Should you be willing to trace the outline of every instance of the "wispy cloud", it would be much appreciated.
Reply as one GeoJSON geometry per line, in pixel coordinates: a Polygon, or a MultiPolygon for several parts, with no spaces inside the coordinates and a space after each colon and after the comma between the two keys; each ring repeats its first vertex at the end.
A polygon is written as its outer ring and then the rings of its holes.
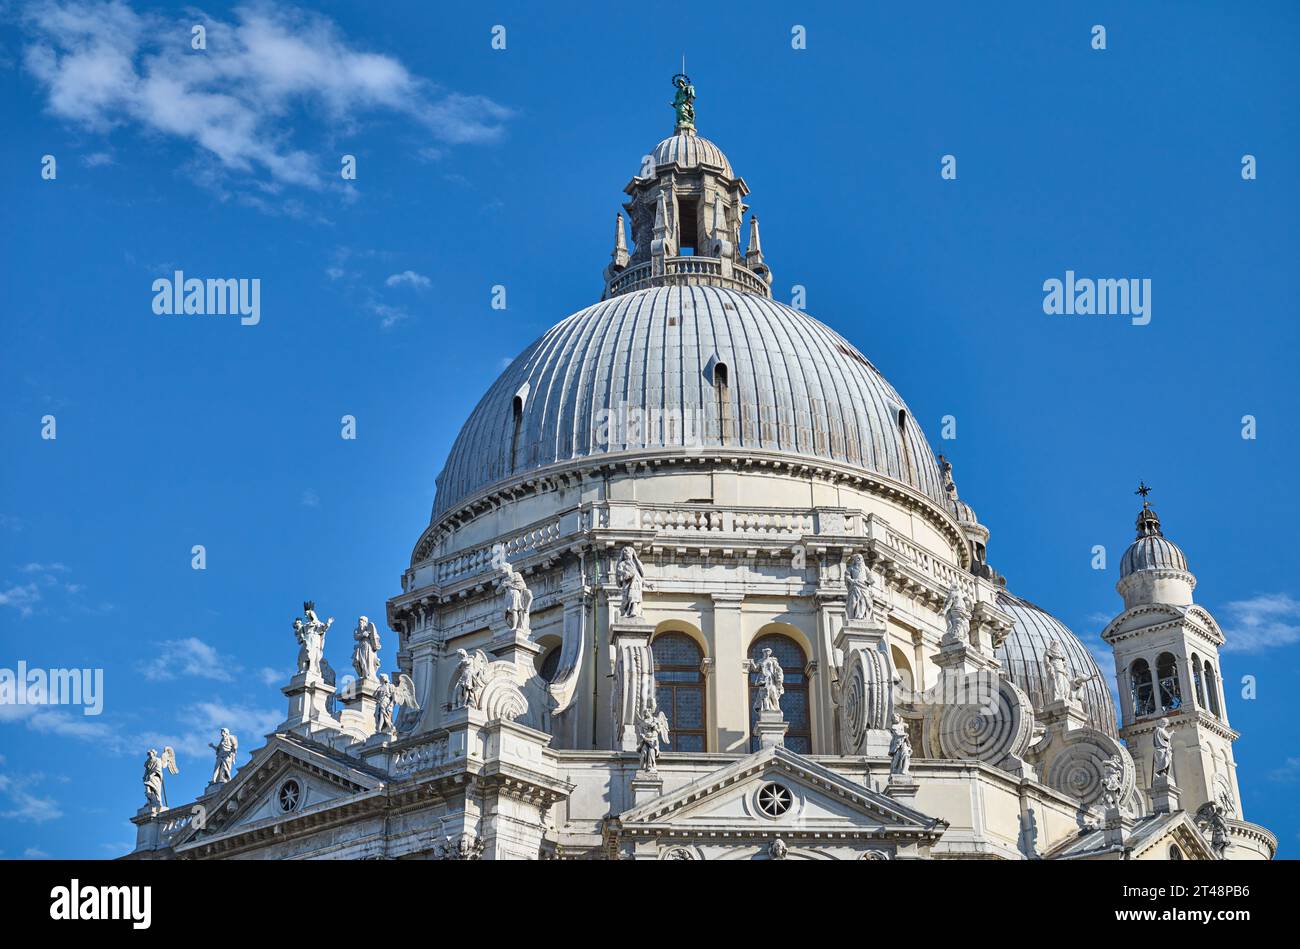
{"type": "Polygon", "coordinates": [[[408,269],[400,273],[390,275],[385,281],[385,285],[390,288],[404,285],[408,285],[414,288],[423,289],[431,286],[431,281],[428,277],[408,269]]]}
{"type": "Polygon", "coordinates": [[[8,806],[0,810],[0,818],[37,823],[58,819],[63,816],[63,812],[57,802],[51,797],[31,792],[30,788],[43,780],[44,775],[40,773],[33,773],[15,778],[0,773],[0,794],[4,794],[8,806]]]}
{"type": "Polygon", "coordinates": [[[338,154],[319,154],[303,146],[291,120],[297,108],[336,131],[350,132],[370,113],[398,114],[421,128],[431,139],[445,146],[498,141],[511,111],[488,98],[448,91],[414,74],[395,57],[358,48],[328,16],[267,2],[236,8],[232,22],[201,15],[179,19],[137,10],[123,0],[36,0],[25,7],[21,18],[26,36],[23,58],[27,70],[42,84],[49,112],[89,131],[103,133],[125,126],[187,142],[226,174],[249,177],[271,192],[288,185],[321,190],[337,176],[338,154]],[[206,50],[193,50],[188,42],[196,20],[206,28],[206,50]]]}
{"type": "Polygon", "coordinates": [[[24,617],[32,615],[35,604],[41,600],[40,590],[36,583],[30,582],[22,585],[12,585],[5,589],[0,591],[0,605],[8,606],[17,610],[24,617]]]}
{"type": "Polygon", "coordinates": [[[394,306],[372,300],[367,306],[373,314],[380,318],[380,327],[386,330],[410,318],[410,314],[402,307],[394,306]]]}
{"type": "Polygon", "coordinates": [[[1249,599],[1229,602],[1221,609],[1220,620],[1225,638],[1224,652],[1256,652],[1275,647],[1292,645],[1300,641],[1300,602],[1287,593],[1259,594],[1249,599]]]}
{"type": "Polygon", "coordinates": [[[235,666],[232,660],[219,654],[216,649],[195,636],[156,643],[158,651],[154,657],[140,666],[140,671],[145,678],[152,681],[164,681],[186,676],[206,678],[224,682],[233,681],[235,666]]]}
{"type": "Polygon", "coordinates": [[[300,502],[302,506],[313,507],[319,507],[320,503],[319,495],[315,491],[310,489],[305,489],[301,495],[300,502]]]}

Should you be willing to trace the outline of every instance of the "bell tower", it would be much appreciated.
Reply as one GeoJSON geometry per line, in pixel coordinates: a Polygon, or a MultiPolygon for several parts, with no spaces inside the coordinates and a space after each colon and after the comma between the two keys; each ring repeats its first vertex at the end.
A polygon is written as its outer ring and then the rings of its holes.
{"type": "MultiPolygon", "coordinates": [[[[1124,610],[1107,626],[1101,637],[1113,648],[1123,724],[1121,731],[1138,769],[1138,787],[1149,792],[1155,782],[1155,746],[1159,724],[1165,720],[1170,733],[1171,764],[1168,776],[1178,808],[1194,813],[1211,801],[1219,804],[1228,818],[1242,817],[1232,744],[1238,736],[1228,723],[1219,652],[1225,638],[1211,614],[1193,601],[1196,578],[1189,570],[1184,552],[1164,535],[1159,518],[1147,499],[1150,489],[1143,483],[1137,491],[1143,502],[1136,521],[1137,537],[1123,555],[1116,590],[1124,600],[1124,610]]],[[[1152,802],[1160,809],[1169,805],[1169,799],[1152,802]]]]}

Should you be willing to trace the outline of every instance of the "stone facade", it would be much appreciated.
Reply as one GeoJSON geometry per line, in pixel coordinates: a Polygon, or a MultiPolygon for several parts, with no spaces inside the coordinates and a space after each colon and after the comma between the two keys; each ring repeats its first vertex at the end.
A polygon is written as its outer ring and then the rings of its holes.
{"type": "Polygon", "coordinates": [[[560,324],[510,366],[475,410],[441,476],[432,522],[422,531],[385,616],[396,640],[394,681],[411,683],[391,735],[374,727],[375,681],[340,690],[340,716],[330,713],[335,688],[310,669],[287,685],[288,718],[232,777],[191,804],[139,812],[136,858],[707,859],[1270,858],[1276,845],[1270,833],[1242,819],[1217,653],[1223,634],[1191,597],[1191,573],[1135,556],[1119,587],[1126,607],[1104,634],[1115,650],[1124,724],[1119,733],[1086,651],[1055,619],[1043,626],[1070,664],[1053,673],[1019,641],[1029,609],[985,561],[989,531],[962,500],[899,396],[859,351],[809,316],[773,301],[755,219],[740,250],[747,187],[718,148],[696,134],[692,122],[659,145],[626,190],[632,249],[620,214],[602,302],[560,324]],[[1180,701],[1174,709],[1131,705],[1132,665],[1173,654],[1180,701]],[[1150,734],[1160,710],[1173,720],[1173,790],[1155,780],[1150,734]],[[621,401],[663,414],[636,433],[594,434],[621,401]],[[781,662],[756,685],[760,646],[781,662]]]}

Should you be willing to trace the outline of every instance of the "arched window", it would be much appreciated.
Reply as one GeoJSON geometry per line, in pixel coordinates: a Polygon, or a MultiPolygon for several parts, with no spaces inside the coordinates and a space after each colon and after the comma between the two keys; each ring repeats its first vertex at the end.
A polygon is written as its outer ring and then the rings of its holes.
{"type": "Polygon", "coordinates": [[[701,668],[702,650],[690,636],[679,632],[666,632],[655,636],[651,645],[655,666],[656,686],[656,699],[659,707],[668,717],[671,731],[670,744],[667,751],[702,752],[706,750],[705,685],[701,668]]]}
{"type": "Polygon", "coordinates": [[[556,645],[545,654],[538,668],[538,675],[547,683],[553,682],[558,671],[562,650],[561,645],[556,645]]]}
{"type": "Polygon", "coordinates": [[[1165,711],[1172,711],[1181,708],[1181,692],[1176,659],[1173,654],[1167,652],[1160,654],[1157,660],[1157,674],[1159,690],[1159,700],[1161,709],[1165,711]]]}
{"type": "Polygon", "coordinates": [[[909,701],[911,694],[915,687],[913,674],[910,661],[898,646],[891,644],[890,649],[895,669],[900,678],[899,689],[903,697],[902,701],[909,701]]]}
{"type": "Polygon", "coordinates": [[[1209,710],[1217,717],[1222,717],[1218,694],[1218,686],[1213,668],[1208,660],[1204,664],[1204,674],[1209,710]]]}
{"type": "Polygon", "coordinates": [[[916,478],[911,446],[906,428],[907,414],[905,410],[900,408],[897,412],[897,422],[899,433],[899,438],[903,454],[902,460],[904,477],[910,481],[916,478]]]}
{"type": "Polygon", "coordinates": [[[1184,857],[1180,849],[1177,845],[1171,844],[1169,851],[1169,860],[1183,860],[1184,857]]]}
{"type": "Polygon", "coordinates": [[[1155,704],[1152,679],[1150,668],[1146,660],[1139,658],[1133,662],[1130,668],[1130,681],[1132,704],[1134,717],[1138,718],[1152,714],[1155,710],[1155,704]]]}
{"type": "Polygon", "coordinates": [[[510,462],[509,469],[512,474],[518,466],[519,435],[520,436],[524,404],[522,395],[516,395],[513,399],[512,406],[513,420],[510,455],[510,462]]]}
{"type": "Polygon", "coordinates": [[[1191,657],[1191,666],[1195,698],[1199,707],[1206,708],[1206,695],[1203,684],[1202,675],[1202,665],[1200,659],[1194,652],[1191,657]]]}
{"type": "Polygon", "coordinates": [[[721,445],[727,445],[731,442],[732,432],[731,406],[729,396],[729,370],[725,363],[719,362],[714,367],[713,378],[719,429],[719,440],[721,445]]]}
{"type": "MultiPolygon", "coordinates": [[[[785,736],[785,746],[791,750],[803,754],[811,754],[811,734],[806,669],[807,661],[801,646],[788,636],[774,633],[758,637],[751,646],[749,656],[751,662],[758,662],[762,657],[764,648],[770,648],[783,669],[784,693],[780,703],[788,729],[785,736]]],[[[757,721],[760,690],[755,684],[755,677],[750,675],[750,689],[751,751],[758,751],[758,738],[754,727],[757,721]]]]}

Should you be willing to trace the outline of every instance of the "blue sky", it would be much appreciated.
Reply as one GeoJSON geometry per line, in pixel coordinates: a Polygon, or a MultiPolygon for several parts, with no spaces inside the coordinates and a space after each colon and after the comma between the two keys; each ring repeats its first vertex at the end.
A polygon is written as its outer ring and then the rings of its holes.
{"type": "MultiPolygon", "coordinates": [[[[1115,567],[1133,532],[1139,478],[1199,579],[1197,594],[1231,638],[1224,662],[1246,816],[1277,832],[1284,856],[1300,848],[1300,745],[1292,697],[1300,688],[1300,586],[1295,569],[1297,434],[1297,63],[1300,17],[1294,4],[1116,3],[929,4],[913,13],[896,4],[692,7],[688,16],[642,16],[635,5],[468,5],[320,3],[313,14],[284,4],[177,6],[51,1],[0,6],[3,192],[0,352],[0,666],[104,668],[105,711],[0,707],[0,856],[112,856],[131,847],[144,749],[169,742],[181,758],[173,799],[201,792],[220,725],[241,735],[241,764],[285,711],[280,691],[297,654],[289,625],[307,596],[348,629],[359,612],[380,618],[433,505],[434,479],[465,416],[505,363],[549,326],[597,298],[622,188],[672,123],[670,77],[686,54],[701,132],[721,145],[750,186],[779,300],[804,285],[809,311],[856,343],[900,390],[991,532],[990,559],[1017,593],[1052,611],[1090,643],[1119,606],[1115,567]],[[151,283],[173,272],[261,280],[261,322],[154,316],[151,283]],[[1066,274],[1152,280],[1152,320],[1044,315],[1042,282],[1066,274]],[[207,24],[207,53],[189,49],[193,23],[207,24]],[[357,180],[339,178],[341,155],[357,156],[357,180]],[[957,439],[940,441],[940,418],[957,416],[957,439]],[[942,155],[957,156],[957,180],[940,179],[942,155]],[[1092,25],[1107,26],[1107,50],[1090,48],[1092,25]],[[1109,570],[1090,569],[1095,544],[1107,547],[1109,570]],[[339,438],[342,415],[357,417],[357,439],[339,438]],[[1258,179],[1242,180],[1242,155],[1257,156],[1258,179]],[[191,570],[192,545],[206,546],[207,570],[191,570]],[[1244,675],[1258,678],[1256,699],[1237,697],[1244,675]],[[495,284],[507,287],[507,310],[489,308],[495,284]],[[506,26],[506,50],[490,49],[493,25],[506,26]],[[807,27],[807,49],[791,49],[793,25],[807,27]],[[56,416],[57,439],[41,439],[43,415],[56,416]],[[1242,439],[1242,416],[1257,418],[1258,437],[1242,439]],[[55,156],[57,178],[42,180],[42,156],[55,156]]],[[[336,669],[348,668],[345,632],[326,649],[336,669]]]]}

